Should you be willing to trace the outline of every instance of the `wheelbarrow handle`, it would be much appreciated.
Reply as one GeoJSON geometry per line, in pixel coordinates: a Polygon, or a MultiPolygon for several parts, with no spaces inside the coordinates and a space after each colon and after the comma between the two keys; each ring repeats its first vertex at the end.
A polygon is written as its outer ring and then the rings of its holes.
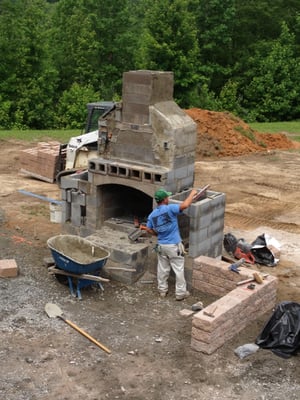
{"type": "Polygon", "coordinates": [[[105,346],[99,342],[82,329],[76,325],[76,324],[69,320],[62,317],[60,317],[62,320],[78,332],[82,335],[88,339],[93,343],[109,354],[112,352],[105,346]]]}

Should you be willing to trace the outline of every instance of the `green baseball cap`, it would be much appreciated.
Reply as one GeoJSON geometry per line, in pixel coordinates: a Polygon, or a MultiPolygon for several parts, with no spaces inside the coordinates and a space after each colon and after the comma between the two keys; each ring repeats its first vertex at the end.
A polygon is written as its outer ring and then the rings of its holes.
{"type": "Polygon", "coordinates": [[[163,189],[159,189],[155,192],[154,197],[155,199],[157,203],[158,203],[162,201],[166,198],[170,196],[171,195],[173,194],[171,192],[167,192],[167,191],[163,189]]]}

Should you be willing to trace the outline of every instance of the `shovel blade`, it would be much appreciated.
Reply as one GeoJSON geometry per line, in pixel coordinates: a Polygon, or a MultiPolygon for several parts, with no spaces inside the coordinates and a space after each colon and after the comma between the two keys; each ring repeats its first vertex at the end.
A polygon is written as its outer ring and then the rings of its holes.
{"type": "Polygon", "coordinates": [[[50,318],[58,317],[62,319],[65,323],[72,327],[75,330],[95,344],[103,350],[110,354],[111,352],[110,350],[95,339],[82,329],[80,328],[75,324],[69,320],[62,317],[63,312],[62,311],[56,304],[51,303],[47,303],[45,306],[45,311],[50,318]]]}
{"type": "Polygon", "coordinates": [[[45,306],[45,311],[50,318],[61,317],[63,313],[61,309],[55,304],[51,303],[47,303],[45,306]]]}

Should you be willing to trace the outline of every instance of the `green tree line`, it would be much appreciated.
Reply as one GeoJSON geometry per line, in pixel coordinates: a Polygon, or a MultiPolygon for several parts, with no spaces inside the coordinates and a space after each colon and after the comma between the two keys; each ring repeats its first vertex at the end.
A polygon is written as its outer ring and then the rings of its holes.
{"type": "Polygon", "coordinates": [[[81,128],[86,114],[86,102],[105,100],[120,100],[123,72],[138,69],[174,71],[174,98],[182,108],[198,107],[218,111],[229,111],[249,122],[286,121],[300,119],[300,0],[112,0],[108,2],[100,0],[0,0],[0,129],[44,129],[81,128]]]}

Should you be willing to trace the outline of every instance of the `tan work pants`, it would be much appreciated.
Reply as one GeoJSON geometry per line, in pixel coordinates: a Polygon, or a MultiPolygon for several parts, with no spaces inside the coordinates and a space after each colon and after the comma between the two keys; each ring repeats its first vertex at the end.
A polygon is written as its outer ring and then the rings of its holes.
{"type": "Polygon", "coordinates": [[[158,284],[158,288],[159,292],[168,292],[168,280],[170,273],[171,269],[174,271],[176,279],[175,290],[175,295],[178,296],[182,295],[186,293],[186,282],[184,274],[184,256],[180,251],[179,245],[175,245],[159,245],[157,256],[158,256],[157,276],[158,284]]]}

